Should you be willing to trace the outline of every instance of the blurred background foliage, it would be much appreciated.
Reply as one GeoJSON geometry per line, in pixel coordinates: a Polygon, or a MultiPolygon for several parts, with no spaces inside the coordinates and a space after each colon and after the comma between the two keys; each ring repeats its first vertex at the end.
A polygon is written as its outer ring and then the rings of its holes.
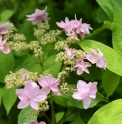
{"type": "MultiPolygon", "coordinates": [[[[67,16],[70,20],[75,18],[75,13],[78,20],[82,18],[82,22],[91,24],[91,26],[94,30],[97,29],[103,25],[103,22],[109,20],[108,16],[106,14],[98,4],[95,0],[0,0],[0,23],[5,23],[3,22],[9,21],[13,23],[15,27],[13,30],[16,32],[24,34],[26,38],[26,42],[29,42],[35,39],[34,35],[32,35],[34,32],[34,26],[32,26],[32,23],[26,20],[26,15],[33,14],[36,8],[43,10],[47,5],[47,11],[49,14],[50,21],[49,21],[51,28],[52,29],[56,29],[58,28],[56,24],[56,22],[64,21],[67,16]]],[[[13,67],[13,64],[16,68],[17,67],[24,61],[26,57],[24,56],[21,58],[17,56],[14,56],[15,60],[13,60],[13,56],[9,54],[9,58],[5,59],[3,56],[4,59],[10,63],[6,65],[4,62],[2,62],[2,55],[0,55],[0,63],[2,63],[4,63],[4,66],[0,67],[0,69],[5,73],[1,76],[2,73],[0,73],[0,82],[1,80],[0,87],[1,85],[0,92],[0,106],[1,104],[0,111],[0,124],[17,124],[18,116],[20,110],[17,109],[17,103],[19,102],[15,102],[16,98],[13,99],[15,100],[10,102],[10,105],[14,105],[13,106],[9,113],[5,111],[8,110],[8,112],[11,107],[4,105],[4,99],[9,101],[8,97],[6,96],[9,94],[9,98],[10,98],[16,95],[11,93],[4,94],[3,102],[1,102],[2,90],[3,92],[2,88],[5,85],[3,80],[4,76],[8,73],[11,68],[12,71],[13,67]],[[15,64],[13,63],[17,63],[17,65],[15,64]]],[[[99,41],[111,47],[112,45],[111,41],[112,37],[111,31],[107,29],[103,31],[91,38],[92,39],[99,41]]],[[[94,111],[92,108],[91,116],[96,110],[96,107],[94,111]]],[[[94,77],[87,77],[87,80],[90,80],[94,77]]],[[[66,35],[62,35],[61,39],[66,37],[64,36],[66,35]]],[[[99,80],[100,76],[95,78],[99,80]]],[[[85,79],[85,74],[83,76],[85,79]]],[[[100,71],[98,75],[101,73],[100,71]]],[[[72,76],[74,75],[73,73],[72,76]]]]}

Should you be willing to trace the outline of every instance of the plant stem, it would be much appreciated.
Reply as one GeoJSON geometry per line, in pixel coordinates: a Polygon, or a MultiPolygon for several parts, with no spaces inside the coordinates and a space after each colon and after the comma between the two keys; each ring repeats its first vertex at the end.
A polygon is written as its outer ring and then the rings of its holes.
{"type": "Polygon", "coordinates": [[[52,124],[56,124],[55,113],[53,101],[53,98],[52,100],[53,96],[52,98],[49,99],[50,103],[51,112],[52,124]]]}

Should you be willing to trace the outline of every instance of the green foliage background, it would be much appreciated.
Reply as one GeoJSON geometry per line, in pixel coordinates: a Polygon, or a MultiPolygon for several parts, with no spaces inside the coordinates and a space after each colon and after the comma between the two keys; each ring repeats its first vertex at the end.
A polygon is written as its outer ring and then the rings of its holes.
{"type": "MultiPolygon", "coordinates": [[[[114,119],[112,121],[112,117],[117,115],[119,110],[121,114],[122,109],[120,105],[122,102],[122,100],[114,100],[122,97],[122,91],[121,93],[122,85],[122,62],[121,58],[122,52],[122,24],[121,26],[122,18],[122,0],[61,0],[0,0],[0,24],[8,21],[12,22],[16,27],[12,29],[16,32],[23,33],[26,37],[26,41],[27,43],[31,41],[35,38],[32,34],[34,33],[34,28],[31,23],[26,20],[26,15],[30,14],[34,12],[36,8],[43,9],[47,6],[47,11],[49,14],[51,29],[58,29],[56,22],[64,21],[65,17],[67,17],[70,19],[74,19],[74,15],[76,14],[78,21],[81,17],[83,23],[89,23],[94,30],[92,31],[90,35],[86,37],[84,41],[79,42],[79,47],[80,47],[87,52],[89,52],[89,46],[95,49],[99,48],[104,54],[108,65],[107,70],[104,74],[104,71],[95,67],[90,69],[91,76],[84,74],[79,77],[77,76],[75,80],[82,78],[87,81],[94,81],[96,80],[102,84],[98,86],[99,89],[96,101],[92,101],[90,109],[84,110],[81,102],[75,100],[71,97],[72,91],[63,97],[58,98],[54,97],[55,104],[57,105],[56,112],[57,112],[56,117],[57,123],[62,116],[64,119],[61,123],[66,124],[70,123],[75,124],[109,124],[114,124],[114,119]],[[108,107],[114,112],[109,115],[109,123],[105,116],[108,114],[108,107]],[[103,116],[102,121],[99,120],[99,116],[103,116]],[[116,107],[117,104],[120,107],[116,107]],[[67,112],[64,114],[65,110],[67,112]],[[60,109],[57,108],[60,106],[60,109]],[[111,102],[108,104],[106,103],[111,102]],[[98,105],[95,107],[93,106],[98,105]],[[95,117],[97,120],[96,122],[95,117]]],[[[9,92],[5,88],[5,84],[4,79],[5,75],[9,73],[9,71],[16,71],[24,65],[29,63],[31,65],[26,67],[28,70],[41,72],[41,70],[38,70],[38,65],[33,66],[33,61],[28,58],[24,55],[19,55],[11,53],[5,56],[0,52],[0,124],[17,124],[19,114],[20,110],[16,108],[18,101],[15,94],[15,89],[9,92]]],[[[54,62],[55,55],[48,57],[44,64],[46,70],[49,66],[54,77],[60,69],[61,63],[56,64],[58,65],[49,64],[54,62]],[[56,71],[52,68],[56,68],[59,67],[59,70],[56,71]]],[[[55,46],[51,46],[46,49],[47,55],[51,49],[55,46]]],[[[64,33],[58,39],[62,39],[66,37],[64,33]]],[[[76,74],[71,74],[73,80],[76,74]]],[[[115,118],[115,120],[119,120],[121,116],[115,118]]],[[[72,80],[67,81],[71,84],[73,84],[72,80]]],[[[28,113],[25,113],[24,110],[22,112],[28,115],[28,113]]],[[[24,118],[20,117],[20,121],[24,118]]],[[[121,124],[121,122],[117,122],[117,124],[121,124]]]]}

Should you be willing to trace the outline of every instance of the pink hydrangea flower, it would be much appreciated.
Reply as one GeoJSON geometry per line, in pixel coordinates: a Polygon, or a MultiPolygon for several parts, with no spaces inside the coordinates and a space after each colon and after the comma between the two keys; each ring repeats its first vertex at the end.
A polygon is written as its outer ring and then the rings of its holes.
{"type": "Polygon", "coordinates": [[[83,73],[84,72],[89,73],[89,71],[87,67],[90,67],[92,65],[88,62],[84,62],[83,58],[82,60],[79,60],[74,67],[77,68],[77,74],[79,75],[83,73]]]}
{"type": "Polygon", "coordinates": [[[83,102],[83,105],[86,110],[89,106],[91,102],[91,99],[95,99],[96,98],[97,86],[97,82],[92,82],[94,83],[89,82],[88,84],[84,81],[83,80],[79,80],[77,84],[77,91],[73,93],[72,97],[75,99],[80,100],[84,101],[83,102]]]}
{"type": "Polygon", "coordinates": [[[47,24],[49,19],[48,17],[48,13],[46,11],[47,7],[46,6],[45,10],[41,10],[37,9],[34,11],[36,12],[30,15],[26,15],[28,19],[26,20],[32,21],[33,25],[37,25],[39,27],[42,22],[43,19],[47,24]]]}
{"type": "Polygon", "coordinates": [[[70,47],[70,49],[67,47],[63,49],[67,50],[66,51],[67,56],[71,57],[69,58],[74,58],[76,51],[76,49],[71,49],[70,47]]]}
{"type": "Polygon", "coordinates": [[[76,14],[75,16],[75,20],[68,21],[70,20],[66,17],[65,20],[65,22],[61,21],[62,22],[56,22],[57,25],[61,28],[63,28],[66,33],[66,35],[71,37],[77,40],[78,40],[78,36],[76,35],[80,35],[82,39],[84,38],[86,34],[90,34],[89,30],[93,30],[92,29],[89,24],[83,23],[82,24],[82,19],[81,19],[78,21],[76,17],[76,14]]]}
{"type": "Polygon", "coordinates": [[[10,51],[10,49],[7,42],[5,41],[8,39],[6,39],[2,41],[2,36],[0,34],[0,52],[1,50],[4,54],[8,54],[10,51]]]}
{"type": "Polygon", "coordinates": [[[104,56],[102,52],[98,49],[98,51],[95,51],[95,50],[91,48],[90,51],[91,49],[91,53],[90,54],[86,54],[86,59],[88,60],[93,64],[97,63],[96,64],[97,67],[106,69],[107,64],[104,58],[104,56]]]}
{"type": "Polygon", "coordinates": [[[25,124],[47,124],[43,121],[42,121],[38,123],[37,121],[33,120],[25,124]]]}
{"type": "Polygon", "coordinates": [[[44,91],[48,93],[52,90],[53,93],[57,95],[60,95],[60,92],[58,86],[60,82],[60,79],[52,78],[54,77],[50,74],[47,76],[49,77],[43,76],[40,78],[38,80],[39,85],[41,86],[43,90],[46,90],[44,91]]]}
{"type": "Polygon", "coordinates": [[[13,32],[6,29],[13,26],[15,26],[11,23],[7,22],[5,23],[0,25],[0,34],[6,34],[10,32],[13,32]]]}
{"type": "Polygon", "coordinates": [[[47,93],[46,91],[42,89],[40,91],[39,87],[35,82],[31,81],[27,81],[26,80],[24,89],[18,89],[16,90],[16,94],[19,98],[21,100],[18,105],[18,108],[21,109],[27,107],[30,103],[30,105],[33,109],[38,110],[38,102],[40,102],[46,99],[47,97],[47,93]]]}

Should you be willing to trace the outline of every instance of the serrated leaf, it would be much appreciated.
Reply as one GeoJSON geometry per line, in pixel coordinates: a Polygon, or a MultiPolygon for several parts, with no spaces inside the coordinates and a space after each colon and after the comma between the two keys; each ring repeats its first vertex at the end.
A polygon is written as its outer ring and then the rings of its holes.
{"type": "Polygon", "coordinates": [[[112,72],[108,70],[104,73],[104,74],[102,78],[102,86],[105,91],[107,95],[107,97],[111,96],[117,87],[119,83],[120,78],[121,77],[112,72]]]}
{"type": "Polygon", "coordinates": [[[1,14],[1,21],[8,21],[10,17],[14,14],[14,11],[12,10],[4,10],[1,14]]]}
{"type": "Polygon", "coordinates": [[[121,26],[122,19],[122,15],[121,11],[122,13],[122,8],[117,4],[115,4],[115,11],[113,23],[113,26],[112,39],[113,48],[118,52],[121,57],[122,53],[122,39],[121,41],[122,37],[122,24],[121,26]]]}
{"type": "Polygon", "coordinates": [[[89,121],[88,124],[116,124],[114,123],[118,124],[122,124],[122,99],[118,99],[118,100],[113,101],[97,110],[89,121]]]}
{"type": "Polygon", "coordinates": [[[9,72],[9,71],[13,70],[15,63],[14,58],[12,53],[7,54],[3,54],[0,50],[0,81],[3,82],[4,82],[5,75],[6,76],[9,72]]]}
{"type": "Polygon", "coordinates": [[[90,51],[91,50],[88,48],[92,48],[98,50],[96,49],[100,49],[100,50],[104,55],[105,59],[107,63],[107,69],[108,69],[116,74],[120,75],[121,77],[122,75],[122,59],[117,52],[113,49],[99,42],[92,40],[86,40],[82,41],[78,43],[81,48],[86,52],[89,53],[90,51]]]}
{"type": "Polygon", "coordinates": [[[114,12],[114,0],[96,0],[101,7],[106,13],[109,17],[111,21],[113,20],[114,12]]]}
{"type": "Polygon", "coordinates": [[[10,91],[4,88],[4,93],[2,99],[3,97],[3,104],[7,112],[7,115],[9,113],[12,107],[16,101],[17,97],[15,93],[16,88],[11,89],[10,91]]]}
{"type": "Polygon", "coordinates": [[[19,115],[18,118],[18,124],[23,124],[31,121],[32,120],[36,120],[37,116],[32,115],[31,112],[31,107],[29,106],[21,110],[19,115]]]}

